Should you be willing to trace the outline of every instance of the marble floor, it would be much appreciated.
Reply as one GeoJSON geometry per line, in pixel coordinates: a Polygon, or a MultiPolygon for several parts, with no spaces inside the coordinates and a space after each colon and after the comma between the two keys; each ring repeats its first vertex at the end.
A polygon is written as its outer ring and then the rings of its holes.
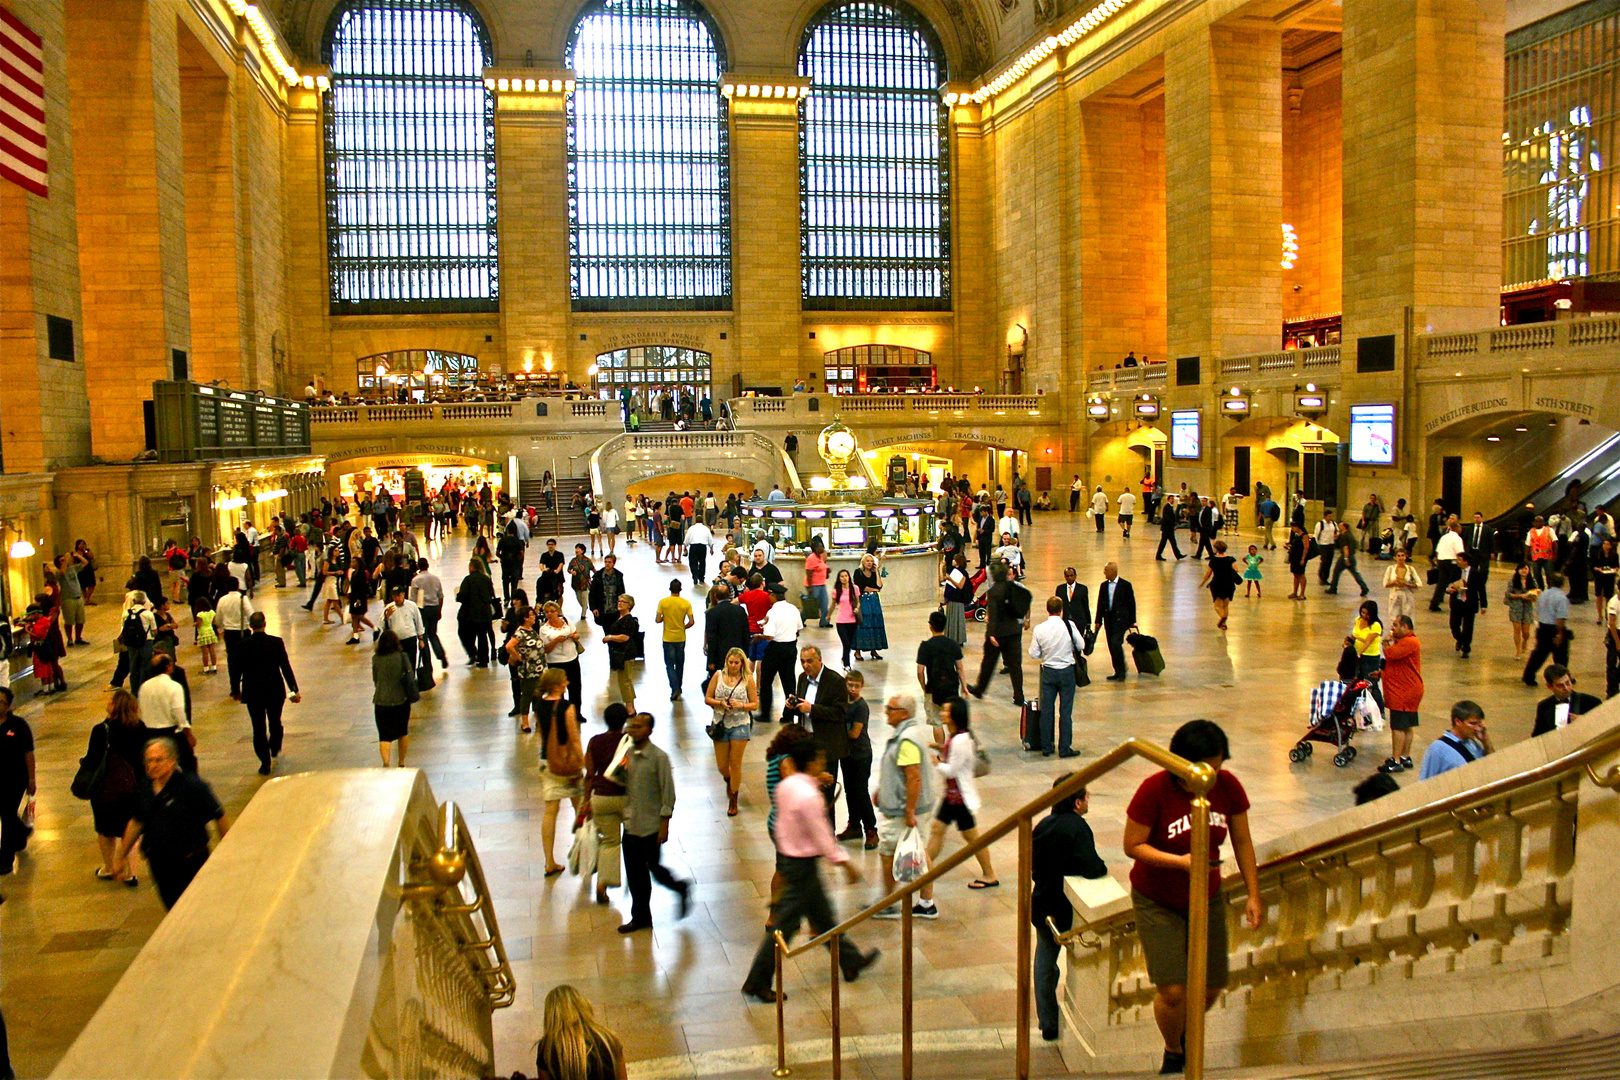
{"type": "MultiPolygon", "coordinates": [[[[742,815],[727,819],[699,694],[701,621],[693,633],[685,701],[671,704],[661,664],[644,665],[640,703],[659,719],[653,739],[671,753],[679,796],[665,862],[696,882],[692,912],[678,921],[672,893],[654,890],[655,930],[625,938],[613,931],[628,913],[628,897],[598,907],[578,877],[544,878],[535,737],[516,733],[505,670],[469,670],[455,640],[447,617],[451,670],[414,712],[410,764],[425,771],[439,800],[457,800],[474,828],[520,988],[514,1006],[496,1014],[497,1069],[531,1069],[542,1000],[551,986],[567,980],[581,989],[626,1041],[636,1078],[721,1074],[767,1064],[774,1041],[774,1008],[746,1002],[738,991],[762,927],[773,854],[764,829],[763,738],[750,742],[742,815]]],[[[1050,512],[1026,531],[1030,587],[1044,597],[1072,564],[1094,592],[1104,560],[1115,559],[1136,588],[1143,630],[1159,638],[1168,666],[1162,677],[1096,682],[1078,695],[1076,744],[1091,757],[1134,735],[1162,742],[1187,718],[1217,718],[1232,736],[1232,769],[1250,790],[1255,837],[1264,840],[1348,805],[1351,789],[1387,752],[1376,735],[1349,769],[1337,769],[1322,755],[1296,766],[1286,756],[1304,726],[1309,689],[1332,672],[1358,599],[1349,591],[1289,601],[1286,564],[1272,552],[1264,599],[1237,597],[1228,632],[1216,632],[1199,562],[1155,562],[1156,535],[1098,534],[1078,516],[1050,512]]],[[[91,607],[90,647],[70,651],[68,694],[19,704],[36,733],[39,774],[38,831],[12,877],[0,879],[3,1004],[18,1075],[46,1075],[163,916],[148,883],[133,891],[92,878],[98,860],[88,806],[71,798],[67,787],[106,699],[116,605],[91,607]]],[[[1015,889],[968,892],[966,870],[939,890],[940,920],[918,925],[915,1020],[930,1047],[971,1050],[986,1072],[1012,1038],[1015,889]]],[[[281,772],[377,764],[367,647],[345,647],[343,633],[298,609],[305,594],[269,585],[254,600],[288,645],[306,697],[289,708],[281,772]]],[[[1419,632],[1427,647],[1427,699],[1414,756],[1442,729],[1445,706],[1463,695],[1483,703],[1499,746],[1528,737],[1538,694],[1521,685],[1502,604],[1506,570],[1497,571],[1471,660],[1456,657],[1441,617],[1420,609],[1419,632]]],[[[201,676],[197,650],[187,646],[180,660],[192,672],[202,773],[234,813],[260,786],[245,709],[229,700],[225,676],[201,676]]],[[[898,1033],[898,925],[876,923],[859,940],[886,950],[882,962],[843,994],[851,1060],[873,1059],[866,1075],[889,1072],[898,1033]]],[[[1036,795],[1063,771],[1055,761],[1020,752],[1009,685],[999,677],[974,721],[996,767],[980,784],[990,821],[1036,795]]],[[[827,964],[819,955],[793,964],[787,976],[789,1036],[809,1059],[828,1031],[827,964]]],[[[926,630],[925,608],[889,610],[887,659],[863,664],[871,702],[894,690],[915,691],[914,647],[926,630]]],[[[1093,789],[1092,820],[1102,853],[1118,876],[1127,869],[1119,848],[1124,805],[1146,768],[1130,765],[1093,789]]],[[[674,568],[656,566],[647,546],[621,549],[621,565],[645,613],[665,593],[674,568]]],[[[1601,636],[1584,624],[1572,660],[1586,691],[1601,692],[1601,636]]],[[[597,638],[586,655],[587,716],[597,716],[608,699],[606,650],[597,638]]],[[[842,911],[875,896],[878,859],[850,845],[867,881],[833,890],[842,911]]],[[[460,537],[427,552],[450,569],[462,563],[471,544],[460,537]]],[[[1010,840],[995,849],[997,869],[1010,877],[1017,856],[1010,840]]],[[[834,632],[811,628],[803,640],[834,647],[834,632]]],[[[1037,1072],[1058,1072],[1055,1056],[1037,1051],[1037,1072]]],[[[556,856],[565,855],[569,814],[565,808],[556,856]]],[[[1577,624],[1596,619],[1590,604],[1577,610],[1577,624]]],[[[976,633],[968,648],[970,673],[979,656],[976,633]]]]}

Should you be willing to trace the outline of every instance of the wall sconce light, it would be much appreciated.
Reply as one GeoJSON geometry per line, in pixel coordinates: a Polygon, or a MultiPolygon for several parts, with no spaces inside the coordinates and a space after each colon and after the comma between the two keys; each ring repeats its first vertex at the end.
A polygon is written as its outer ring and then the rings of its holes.
{"type": "Polygon", "coordinates": [[[35,545],[25,539],[18,539],[12,543],[9,549],[9,557],[15,559],[24,559],[34,556],[36,552],[35,545]]]}

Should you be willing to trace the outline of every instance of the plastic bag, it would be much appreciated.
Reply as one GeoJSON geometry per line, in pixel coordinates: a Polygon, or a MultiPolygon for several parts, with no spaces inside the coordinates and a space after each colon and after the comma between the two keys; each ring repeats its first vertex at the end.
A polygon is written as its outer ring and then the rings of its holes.
{"type": "Polygon", "coordinates": [[[918,828],[910,826],[897,843],[893,858],[893,872],[896,882],[909,883],[922,877],[927,872],[927,860],[924,841],[918,828]]]}
{"type": "Polygon", "coordinates": [[[570,871],[581,876],[588,876],[595,872],[598,858],[598,837],[594,821],[577,822],[574,839],[569,852],[567,864],[570,871]]]}

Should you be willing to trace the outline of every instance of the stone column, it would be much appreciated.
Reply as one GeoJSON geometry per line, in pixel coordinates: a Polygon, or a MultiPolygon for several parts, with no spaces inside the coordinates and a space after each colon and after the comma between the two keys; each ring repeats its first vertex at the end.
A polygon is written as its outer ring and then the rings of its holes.
{"type": "Polygon", "coordinates": [[[231,82],[199,41],[184,29],[180,35],[180,101],[191,348],[189,356],[191,377],[201,383],[219,379],[238,387],[249,386],[242,328],[244,300],[235,157],[235,110],[231,82]]]}
{"type": "Polygon", "coordinates": [[[1498,316],[1501,254],[1504,0],[1359,0],[1344,7],[1343,60],[1344,342],[1349,355],[1359,337],[1397,334],[1397,357],[1405,355],[1403,332],[1409,307],[1413,333],[1463,331],[1495,325],[1498,316]]]}
{"type": "Polygon", "coordinates": [[[170,376],[171,349],[190,349],[190,330],[176,17],[169,5],[143,0],[67,0],[66,19],[76,179],[85,366],[89,391],[93,453],[111,461],[126,460],[145,449],[142,402],[151,398],[151,382],[170,376]]]}
{"type": "MultiPolygon", "coordinates": [[[[734,354],[746,365],[745,379],[750,382],[790,388],[800,371],[801,300],[799,124],[797,100],[732,97],[731,102],[731,175],[733,302],[737,340],[734,354]]],[[[729,397],[732,371],[726,369],[726,358],[716,354],[714,376],[716,394],[729,397]]]]}
{"type": "Polygon", "coordinates": [[[1280,34],[1275,31],[1217,24],[1173,42],[1165,52],[1166,227],[1167,239],[1168,343],[1170,356],[1203,356],[1206,373],[1213,357],[1278,350],[1281,339],[1282,88],[1280,34]]]}
{"type": "Polygon", "coordinates": [[[528,360],[539,373],[548,357],[560,373],[584,386],[590,382],[584,370],[567,371],[570,300],[570,269],[565,98],[562,93],[510,93],[498,95],[496,118],[501,309],[508,371],[517,370],[528,360]]]}
{"type": "Polygon", "coordinates": [[[286,308],[290,332],[288,385],[299,396],[308,380],[320,376],[333,392],[356,389],[356,374],[352,355],[339,361],[333,357],[329,335],[330,281],[328,272],[322,98],[320,91],[293,88],[289,93],[284,159],[286,278],[286,308]]]}

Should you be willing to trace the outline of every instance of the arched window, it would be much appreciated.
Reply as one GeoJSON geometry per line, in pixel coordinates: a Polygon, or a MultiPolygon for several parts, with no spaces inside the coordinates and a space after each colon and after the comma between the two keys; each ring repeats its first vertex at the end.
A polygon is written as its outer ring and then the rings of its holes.
{"type": "Polygon", "coordinates": [[[876,309],[949,310],[950,301],[948,112],[941,95],[947,72],[942,51],[928,23],[903,3],[880,0],[845,0],[828,7],[807,29],[800,52],[799,73],[812,81],[812,90],[801,106],[802,258],[803,307],[811,309],[876,309]]]}
{"type": "Polygon", "coordinates": [[[488,33],[467,0],[345,0],[328,23],[323,57],[333,70],[325,105],[330,300],[332,314],[498,311],[498,285],[493,97],[481,79],[491,55],[488,33]]]}
{"type": "Polygon", "coordinates": [[[576,23],[565,57],[577,80],[568,105],[569,191],[572,301],[575,310],[724,310],[731,306],[728,133],[726,102],[718,88],[725,61],[718,30],[694,0],[593,0],[576,23]]]}

